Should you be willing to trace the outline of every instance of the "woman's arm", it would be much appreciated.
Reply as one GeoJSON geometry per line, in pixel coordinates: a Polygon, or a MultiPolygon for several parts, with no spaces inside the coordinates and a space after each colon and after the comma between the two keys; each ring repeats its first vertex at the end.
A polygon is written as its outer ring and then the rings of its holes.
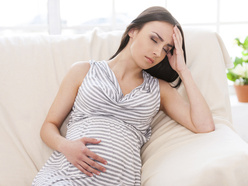
{"type": "Polygon", "coordinates": [[[180,94],[166,82],[162,80],[160,80],[161,108],[166,114],[179,123],[193,132],[198,133],[212,132],[215,129],[213,120],[212,115],[208,106],[205,100],[196,86],[192,78],[189,70],[183,75],[185,79],[184,81],[186,91],[188,96],[189,102],[184,101],[180,94]]]}
{"type": "Polygon", "coordinates": [[[192,122],[196,130],[196,132],[210,132],[214,130],[215,130],[212,114],[204,98],[195,83],[193,79],[190,71],[186,68],[184,71],[180,72],[180,76],[184,84],[188,97],[190,105],[190,114],[192,122]]]}
{"type": "Polygon", "coordinates": [[[90,63],[84,63],[80,62],[73,65],[63,80],[61,84],[60,88],[52,105],[42,126],[40,133],[42,140],[51,148],[60,152],[64,154],[68,160],[70,162],[76,167],[83,172],[89,176],[93,176],[90,172],[97,174],[100,174],[100,172],[92,168],[93,167],[105,172],[105,168],[89,158],[90,157],[102,163],[106,164],[106,160],[97,155],[89,150],[85,145],[88,143],[92,143],[97,144],[101,142],[95,139],[89,138],[83,138],[73,141],[68,140],[61,135],[59,130],[63,122],[71,110],[79,87],[80,86],[90,67],[90,63]]]}
{"type": "Polygon", "coordinates": [[[206,102],[201,93],[197,87],[192,77],[191,73],[188,69],[185,64],[182,47],[182,37],[180,32],[177,27],[175,27],[173,37],[175,48],[173,54],[174,55],[168,54],[168,58],[171,66],[179,75],[185,87],[189,101],[189,104],[184,101],[177,91],[169,86],[169,84],[161,80],[160,79],[161,97],[161,109],[165,111],[170,117],[187,128],[196,133],[207,132],[213,131],[215,129],[213,120],[211,112],[206,102]]]}

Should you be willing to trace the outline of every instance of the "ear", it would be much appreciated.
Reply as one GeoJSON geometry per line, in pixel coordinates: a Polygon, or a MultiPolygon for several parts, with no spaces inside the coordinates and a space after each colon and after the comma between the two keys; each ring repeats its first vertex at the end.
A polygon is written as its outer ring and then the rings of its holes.
{"type": "Polygon", "coordinates": [[[132,38],[136,35],[137,31],[137,30],[133,28],[134,29],[131,29],[128,33],[129,37],[132,38]]]}

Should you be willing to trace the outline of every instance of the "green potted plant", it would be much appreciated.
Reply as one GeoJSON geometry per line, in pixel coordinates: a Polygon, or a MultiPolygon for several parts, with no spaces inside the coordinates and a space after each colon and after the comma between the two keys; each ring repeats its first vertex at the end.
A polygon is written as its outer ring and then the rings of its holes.
{"type": "Polygon", "coordinates": [[[228,69],[227,76],[228,79],[234,82],[234,85],[237,96],[239,101],[242,102],[248,102],[248,36],[247,36],[244,41],[243,44],[238,37],[235,40],[237,45],[242,48],[241,57],[236,57],[233,63],[234,63],[234,67],[230,69],[228,69]]]}

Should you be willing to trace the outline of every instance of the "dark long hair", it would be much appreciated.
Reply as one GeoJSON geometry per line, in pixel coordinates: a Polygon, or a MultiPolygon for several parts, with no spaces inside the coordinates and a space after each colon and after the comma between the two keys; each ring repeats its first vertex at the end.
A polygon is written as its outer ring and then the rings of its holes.
{"type": "MultiPolygon", "coordinates": [[[[182,35],[182,48],[184,52],[184,56],[185,62],[186,64],[186,54],[185,47],[183,30],[178,22],[171,14],[168,10],[162,7],[156,6],[147,9],[142,12],[137,18],[133,20],[127,28],[122,37],[120,45],[117,51],[110,59],[112,59],[118,55],[126,46],[128,43],[130,38],[128,34],[130,30],[134,29],[137,30],[141,30],[144,25],[149,22],[154,21],[160,21],[167,22],[173,25],[174,26],[176,25],[179,29],[182,35]]],[[[171,86],[175,88],[179,87],[182,81],[176,71],[173,70],[169,63],[168,58],[166,55],[165,58],[159,63],[153,67],[145,70],[147,72],[153,76],[157,78],[162,79],[170,83],[174,82],[177,78],[178,79],[177,83],[173,86],[171,86]]],[[[173,52],[173,49],[170,51],[173,52]]]]}

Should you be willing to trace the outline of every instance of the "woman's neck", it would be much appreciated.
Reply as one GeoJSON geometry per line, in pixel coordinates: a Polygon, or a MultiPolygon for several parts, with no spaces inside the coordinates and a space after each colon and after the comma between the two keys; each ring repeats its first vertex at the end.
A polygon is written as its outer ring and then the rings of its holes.
{"type": "Polygon", "coordinates": [[[115,74],[118,79],[121,80],[137,78],[143,78],[142,70],[136,63],[132,58],[130,53],[127,49],[127,46],[124,50],[119,53],[116,57],[109,61],[108,62],[109,67],[110,67],[115,74]]]}

